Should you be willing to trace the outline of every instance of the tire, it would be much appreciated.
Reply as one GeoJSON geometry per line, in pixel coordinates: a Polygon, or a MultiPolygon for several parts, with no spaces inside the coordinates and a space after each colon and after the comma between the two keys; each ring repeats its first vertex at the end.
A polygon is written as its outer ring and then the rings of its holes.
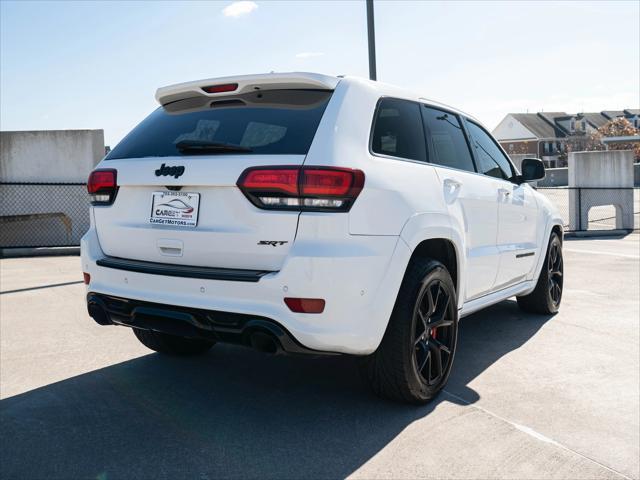
{"type": "Polygon", "coordinates": [[[186,356],[202,354],[206,352],[213,346],[215,342],[203,340],[186,338],[148,330],[137,329],[135,328],[132,330],[139,341],[148,348],[157,352],[164,354],[178,356],[186,356]]]}
{"type": "Polygon", "coordinates": [[[535,288],[530,294],[517,297],[517,301],[520,308],[527,312],[548,315],[554,314],[558,312],[562,297],[563,281],[563,268],[562,243],[558,234],[554,232],[550,238],[545,258],[545,262],[541,271],[535,288]]]}
{"type": "Polygon", "coordinates": [[[428,402],[436,396],[446,383],[450,373],[456,350],[458,326],[457,296],[450,274],[440,262],[430,259],[416,259],[411,262],[404,277],[387,329],[380,345],[374,353],[363,359],[362,372],[375,393],[382,397],[398,401],[420,404],[428,402]]]}

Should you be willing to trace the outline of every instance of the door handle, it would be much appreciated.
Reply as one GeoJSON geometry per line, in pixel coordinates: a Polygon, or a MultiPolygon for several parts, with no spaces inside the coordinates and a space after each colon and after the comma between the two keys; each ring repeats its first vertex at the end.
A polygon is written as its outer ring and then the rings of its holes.
{"type": "Polygon", "coordinates": [[[510,196],[511,192],[510,190],[502,188],[500,188],[499,187],[498,192],[500,195],[502,197],[506,199],[510,196]]]}
{"type": "Polygon", "coordinates": [[[183,243],[181,240],[167,239],[158,239],[156,243],[159,250],[162,255],[170,256],[174,256],[178,257],[183,255],[183,243]]]}
{"type": "Polygon", "coordinates": [[[445,186],[449,187],[453,189],[459,189],[462,185],[462,183],[454,179],[450,178],[446,178],[444,181],[445,186]]]}

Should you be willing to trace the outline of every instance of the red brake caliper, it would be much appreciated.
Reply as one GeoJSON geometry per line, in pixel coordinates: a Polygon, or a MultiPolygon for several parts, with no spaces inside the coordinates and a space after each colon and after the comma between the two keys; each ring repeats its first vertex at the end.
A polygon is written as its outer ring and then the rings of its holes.
{"type": "Polygon", "coordinates": [[[432,328],[431,331],[431,337],[434,339],[436,339],[436,334],[437,330],[436,328],[432,328]]]}

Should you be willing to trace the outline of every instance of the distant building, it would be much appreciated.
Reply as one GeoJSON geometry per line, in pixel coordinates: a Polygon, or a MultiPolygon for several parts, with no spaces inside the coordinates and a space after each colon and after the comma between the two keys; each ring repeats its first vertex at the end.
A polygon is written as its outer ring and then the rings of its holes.
{"type": "Polygon", "coordinates": [[[620,111],[603,111],[599,113],[590,113],[568,114],[564,112],[509,113],[493,130],[493,134],[503,147],[510,154],[530,154],[544,160],[548,166],[559,166],[559,159],[566,151],[566,144],[570,139],[583,136],[593,132],[611,120],[620,117],[624,117],[636,128],[640,129],[640,109],[627,109],[620,111]]]}

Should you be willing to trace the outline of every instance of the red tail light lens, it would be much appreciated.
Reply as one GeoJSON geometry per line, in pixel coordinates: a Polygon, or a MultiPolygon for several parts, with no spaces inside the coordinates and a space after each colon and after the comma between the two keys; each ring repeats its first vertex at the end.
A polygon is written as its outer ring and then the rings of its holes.
{"type": "Polygon", "coordinates": [[[313,313],[317,314],[323,312],[325,307],[325,299],[292,298],[288,297],[283,299],[284,300],[289,309],[294,312],[299,313],[313,313]]]}
{"type": "Polygon", "coordinates": [[[302,191],[303,195],[316,196],[347,196],[353,184],[354,176],[353,170],[323,169],[313,169],[309,168],[304,170],[303,175],[302,191]]]}
{"type": "Polygon", "coordinates": [[[91,203],[94,205],[110,205],[113,201],[117,192],[117,171],[114,169],[99,169],[91,172],[88,180],[87,187],[91,203]]]}
{"type": "Polygon", "coordinates": [[[245,170],[238,180],[237,184],[250,201],[259,208],[268,209],[315,211],[348,211],[351,207],[362,189],[364,184],[364,173],[359,170],[329,167],[279,167],[255,167],[245,170]]]}
{"type": "Polygon", "coordinates": [[[232,83],[230,84],[224,84],[202,87],[202,90],[208,93],[219,93],[235,91],[238,87],[238,83],[232,83]]]}
{"type": "Polygon", "coordinates": [[[242,186],[248,190],[259,190],[265,192],[279,192],[288,194],[297,195],[298,191],[298,182],[299,170],[296,168],[280,168],[276,169],[262,169],[248,170],[245,177],[242,182],[242,186]]]}

